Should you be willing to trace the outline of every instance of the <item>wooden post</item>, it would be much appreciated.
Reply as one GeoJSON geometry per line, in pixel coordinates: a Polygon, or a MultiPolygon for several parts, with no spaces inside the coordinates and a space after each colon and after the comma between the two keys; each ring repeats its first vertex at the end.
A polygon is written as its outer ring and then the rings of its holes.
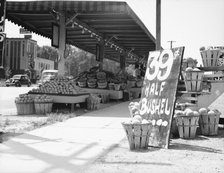
{"type": "Polygon", "coordinates": [[[99,42],[100,49],[99,47],[100,53],[99,52],[100,60],[100,65],[99,63],[100,70],[103,70],[103,66],[104,52],[105,48],[104,39],[101,39],[100,44],[99,42]]]}
{"type": "Polygon", "coordinates": [[[60,28],[59,26],[60,29],[59,34],[59,46],[58,50],[59,54],[58,71],[59,76],[60,75],[64,75],[65,71],[65,63],[64,54],[65,48],[66,34],[65,19],[65,17],[63,13],[61,16],[60,14],[59,24],[60,28]]]}
{"type": "Polygon", "coordinates": [[[125,71],[126,58],[127,54],[122,53],[121,55],[120,53],[120,67],[122,71],[125,71]]]}
{"type": "Polygon", "coordinates": [[[160,50],[161,48],[161,0],[156,0],[156,50],[160,50]]]}

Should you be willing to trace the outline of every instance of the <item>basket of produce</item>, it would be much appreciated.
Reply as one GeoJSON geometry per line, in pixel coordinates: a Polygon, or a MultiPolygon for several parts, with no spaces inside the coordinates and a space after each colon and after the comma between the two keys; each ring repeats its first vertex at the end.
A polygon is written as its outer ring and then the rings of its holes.
{"type": "Polygon", "coordinates": [[[198,127],[199,116],[199,112],[191,110],[192,109],[188,108],[184,110],[186,111],[180,111],[176,112],[175,116],[176,121],[176,125],[177,125],[180,138],[188,139],[197,137],[196,136],[196,131],[198,127]]]}
{"type": "Polygon", "coordinates": [[[190,57],[189,57],[185,59],[183,59],[182,66],[182,71],[185,71],[187,67],[190,67],[195,68],[196,67],[198,62],[197,61],[197,60],[190,57]]]}
{"type": "Polygon", "coordinates": [[[152,126],[151,122],[148,121],[144,119],[139,115],[136,114],[134,117],[129,120],[125,122],[122,122],[122,125],[125,131],[128,141],[130,150],[134,150],[147,149],[148,147],[149,137],[151,132],[152,126]]]}
{"type": "Polygon", "coordinates": [[[185,86],[187,91],[201,91],[202,89],[202,84],[203,80],[204,72],[199,70],[198,68],[194,68],[188,67],[184,73],[184,78],[185,86]]]}
{"type": "Polygon", "coordinates": [[[96,88],[97,82],[97,80],[92,78],[93,79],[88,79],[87,83],[89,88],[96,88]]]}
{"type": "Polygon", "coordinates": [[[214,49],[211,47],[210,47],[206,50],[201,48],[200,51],[200,55],[201,53],[202,60],[204,67],[216,67],[218,66],[218,62],[220,54],[221,54],[220,49],[214,49]]]}
{"type": "Polygon", "coordinates": [[[136,85],[136,81],[134,80],[127,80],[127,86],[130,88],[134,88],[136,85]]]}
{"type": "Polygon", "coordinates": [[[132,117],[136,114],[139,114],[140,112],[140,106],[139,102],[130,102],[128,106],[129,112],[131,117],[132,117]]]}
{"type": "Polygon", "coordinates": [[[143,86],[143,80],[139,80],[136,82],[136,86],[139,88],[143,86]]]}
{"type": "Polygon", "coordinates": [[[98,88],[102,89],[107,88],[107,81],[105,80],[101,80],[103,79],[97,81],[98,88]]]}
{"type": "Polygon", "coordinates": [[[38,114],[46,114],[51,112],[52,111],[53,99],[50,97],[44,94],[45,95],[37,95],[34,99],[35,113],[38,114]]]}
{"type": "Polygon", "coordinates": [[[101,98],[101,102],[104,103],[108,103],[110,99],[110,98],[109,94],[101,94],[103,93],[99,94],[100,98],[101,98]]]}
{"type": "Polygon", "coordinates": [[[199,110],[200,116],[199,121],[199,125],[201,132],[202,135],[209,135],[207,136],[213,135],[217,135],[218,133],[218,129],[219,121],[221,113],[217,110],[216,109],[212,110],[210,110],[207,108],[200,108],[199,110]]]}
{"type": "Polygon", "coordinates": [[[17,114],[20,115],[25,115],[34,114],[34,105],[33,98],[28,94],[20,94],[18,98],[17,96],[15,99],[15,102],[17,110],[17,114]]]}
{"type": "Polygon", "coordinates": [[[120,88],[121,90],[125,90],[127,85],[126,83],[120,83],[120,88]]]}
{"type": "Polygon", "coordinates": [[[94,110],[99,109],[100,105],[101,98],[100,98],[96,95],[91,94],[86,100],[87,102],[87,109],[90,110],[94,110]]]}
{"type": "Polygon", "coordinates": [[[114,84],[114,90],[119,91],[120,89],[120,84],[114,84]]]}
{"type": "Polygon", "coordinates": [[[79,87],[83,88],[87,86],[87,79],[86,78],[82,78],[78,80],[78,83],[79,87]]]}

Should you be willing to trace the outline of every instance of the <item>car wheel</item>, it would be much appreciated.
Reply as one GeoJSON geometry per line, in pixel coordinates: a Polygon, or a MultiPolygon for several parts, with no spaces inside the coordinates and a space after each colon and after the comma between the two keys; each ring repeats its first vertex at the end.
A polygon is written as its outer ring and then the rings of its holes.
{"type": "Polygon", "coordinates": [[[31,83],[28,83],[27,87],[30,87],[31,85],[31,83]]]}
{"type": "Polygon", "coordinates": [[[6,87],[9,87],[9,85],[6,85],[6,87]]]}
{"type": "Polygon", "coordinates": [[[18,83],[17,82],[16,87],[21,87],[21,85],[22,84],[18,83]]]}

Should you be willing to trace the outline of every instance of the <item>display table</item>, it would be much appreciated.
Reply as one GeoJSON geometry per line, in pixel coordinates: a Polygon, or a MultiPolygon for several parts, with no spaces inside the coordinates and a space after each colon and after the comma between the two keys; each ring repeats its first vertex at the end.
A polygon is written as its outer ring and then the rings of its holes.
{"type": "Polygon", "coordinates": [[[123,91],[119,90],[120,91],[114,90],[105,89],[91,88],[83,88],[86,92],[94,94],[109,94],[110,99],[114,99],[116,100],[123,99],[123,91]]]}
{"type": "MultiPolygon", "coordinates": [[[[78,103],[82,103],[86,102],[86,98],[90,97],[89,96],[89,93],[85,93],[73,95],[61,95],[51,94],[47,94],[43,93],[46,95],[51,97],[52,99],[53,97],[53,103],[62,103],[71,104],[71,110],[73,113],[74,109],[74,104],[78,103]]],[[[43,94],[41,93],[35,93],[29,92],[29,95],[34,98],[35,96],[43,94]]]]}

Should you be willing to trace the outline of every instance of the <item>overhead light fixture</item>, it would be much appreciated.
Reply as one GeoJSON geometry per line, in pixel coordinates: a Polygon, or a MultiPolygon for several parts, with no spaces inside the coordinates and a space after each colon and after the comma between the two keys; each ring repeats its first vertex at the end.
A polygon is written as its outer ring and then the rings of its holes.
{"type": "Polygon", "coordinates": [[[111,44],[110,48],[113,48],[113,44],[111,44]]]}
{"type": "Polygon", "coordinates": [[[93,33],[91,33],[90,37],[93,37],[93,33]]]}
{"type": "Polygon", "coordinates": [[[82,29],[82,34],[86,33],[85,32],[85,29],[82,29]]]}

